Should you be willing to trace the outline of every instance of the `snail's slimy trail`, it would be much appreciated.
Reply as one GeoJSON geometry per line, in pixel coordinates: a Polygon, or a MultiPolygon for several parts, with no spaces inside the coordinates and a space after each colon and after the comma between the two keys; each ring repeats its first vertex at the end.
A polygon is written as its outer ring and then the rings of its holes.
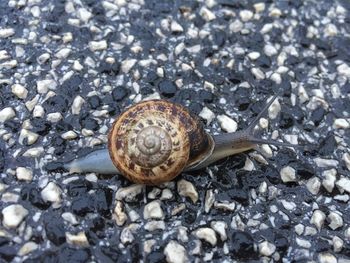
{"type": "Polygon", "coordinates": [[[112,162],[109,155],[108,149],[101,149],[93,152],[85,156],[72,161],[71,163],[64,164],[64,168],[71,173],[77,173],[92,172],[102,174],[119,174],[119,172],[112,162]]]}

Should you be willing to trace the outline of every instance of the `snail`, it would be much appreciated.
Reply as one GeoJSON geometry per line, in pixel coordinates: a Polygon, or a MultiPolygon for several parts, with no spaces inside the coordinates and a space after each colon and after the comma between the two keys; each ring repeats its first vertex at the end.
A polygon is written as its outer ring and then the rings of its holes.
{"type": "Polygon", "coordinates": [[[108,149],[98,150],[64,165],[64,168],[73,173],[93,172],[103,174],[121,174],[134,183],[150,185],[155,185],[170,181],[182,172],[197,170],[204,168],[220,159],[255,148],[259,144],[272,144],[278,146],[295,146],[295,145],[269,140],[262,139],[255,136],[254,129],[260,119],[266,112],[276,98],[277,94],[268,101],[254,120],[250,123],[246,129],[237,132],[212,135],[205,131],[199,118],[191,114],[184,106],[164,100],[152,100],[140,102],[132,106],[122,113],[114,122],[108,136],[108,149]]]}

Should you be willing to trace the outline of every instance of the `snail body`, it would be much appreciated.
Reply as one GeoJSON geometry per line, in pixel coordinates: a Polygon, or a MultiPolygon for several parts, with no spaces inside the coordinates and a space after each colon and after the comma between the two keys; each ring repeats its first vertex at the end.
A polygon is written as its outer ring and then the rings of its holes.
{"type": "Polygon", "coordinates": [[[64,165],[64,168],[72,172],[94,172],[104,174],[121,174],[133,182],[150,185],[155,185],[170,181],[182,172],[201,169],[223,158],[252,149],[259,143],[265,143],[284,146],[292,146],[279,142],[260,139],[254,136],[254,128],[259,120],[276,98],[276,94],[266,105],[250,125],[244,130],[232,133],[213,135],[207,133],[198,117],[194,116],[182,105],[162,100],[153,100],[141,102],[132,106],[122,113],[114,122],[108,136],[108,149],[97,150],[85,156],[64,165]]]}

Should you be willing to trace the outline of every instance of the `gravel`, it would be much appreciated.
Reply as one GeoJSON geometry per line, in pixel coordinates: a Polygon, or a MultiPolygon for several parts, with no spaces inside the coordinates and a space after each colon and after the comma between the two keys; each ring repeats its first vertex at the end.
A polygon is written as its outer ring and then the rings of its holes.
{"type": "Polygon", "coordinates": [[[349,262],[350,216],[349,212],[350,192],[350,99],[349,4],[346,0],[316,1],[242,1],[210,0],[202,1],[108,0],[102,1],[0,0],[0,205],[1,214],[0,262],[36,262],[61,260],[67,262],[203,262],[260,261],[279,262],[349,262]],[[266,100],[276,94],[278,98],[259,122],[260,131],[256,131],[257,136],[302,145],[298,148],[266,146],[221,160],[200,171],[183,173],[172,181],[156,187],[135,185],[120,176],[67,173],[60,169],[61,164],[105,146],[113,120],[126,108],[141,100],[164,99],[182,104],[199,117],[207,132],[215,134],[239,131],[245,128],[261,110],[266,100]]]}

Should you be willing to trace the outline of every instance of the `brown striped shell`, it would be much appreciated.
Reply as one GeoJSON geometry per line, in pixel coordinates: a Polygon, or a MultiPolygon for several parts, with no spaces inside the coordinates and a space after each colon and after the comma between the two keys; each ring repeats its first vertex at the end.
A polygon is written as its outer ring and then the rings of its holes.
{"type": "Polygon", "coordinates": [[[133,182],[151,185],[159,184],[171,180],[183,171],[185,167],[194,165],[210,154],[213,148],[213,141],[210,135],[205,132],[198,118],[191,115],[187,109],[180,105],[163,100],[152,100],[139,103],[131,107],[121,114],[115,121],[109,134],[108,147],[111,158],[114,164],[123,175],[133,182]]]}

